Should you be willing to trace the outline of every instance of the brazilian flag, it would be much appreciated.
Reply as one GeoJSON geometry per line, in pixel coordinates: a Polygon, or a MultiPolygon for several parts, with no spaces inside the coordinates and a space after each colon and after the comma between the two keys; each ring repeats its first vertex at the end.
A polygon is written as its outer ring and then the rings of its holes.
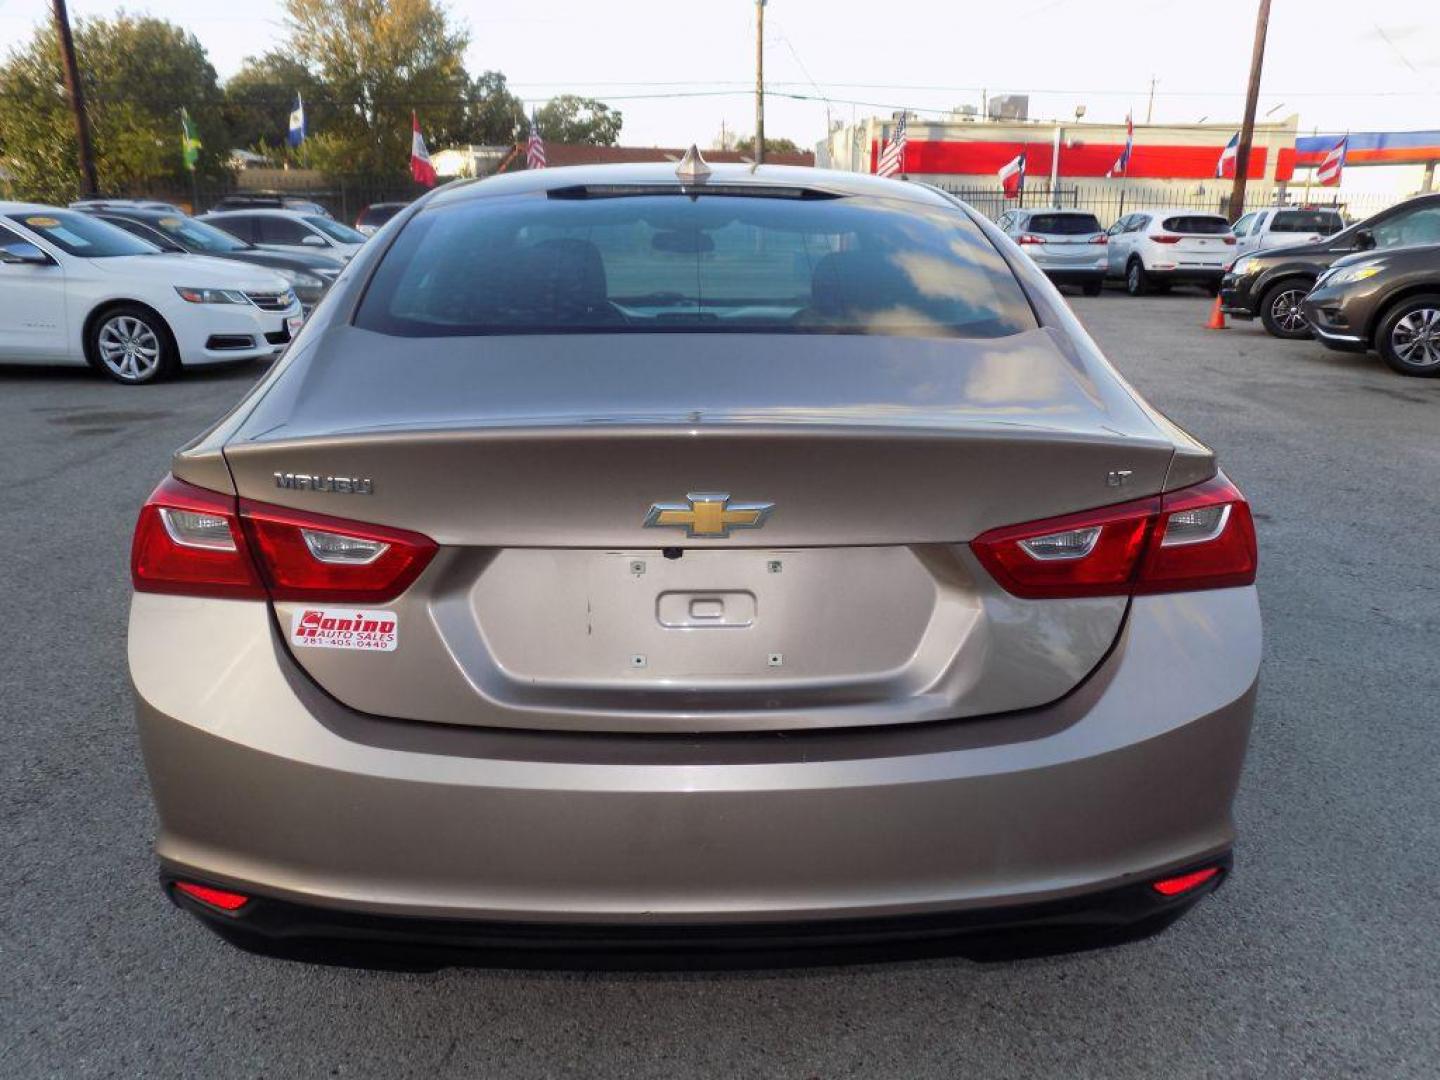
{"type": "Polygon", "coordinates": [[[194,173],[202,144],[198,136],[198,132],[187,111],[183,107],[181,111],[182,131],[182,155],[185,167],[189,171],[194,173]]]}

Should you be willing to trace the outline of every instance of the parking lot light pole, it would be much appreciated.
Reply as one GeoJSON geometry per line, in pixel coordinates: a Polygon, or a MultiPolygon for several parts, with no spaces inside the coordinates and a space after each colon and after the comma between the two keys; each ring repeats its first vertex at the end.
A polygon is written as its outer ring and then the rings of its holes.
{"type": "Polygon", "coordinates": [[[1231,221],[1237,220],[1244,212],[1247,176],[1255,123],[1271,0],[1260,0],[1247,90],[1245,110],[1239,139],[1236,147],[1235,176],[1228,210],[1231,221]]]}
{"type": "Polygon", "coordinates": [[[82,196],[96,196],[99,192],[83,89],[74,52],[73,40],[65,0],[53,0],[52,6],[61,55],[65,84],[73,116],[77,142],[82,196]]]}

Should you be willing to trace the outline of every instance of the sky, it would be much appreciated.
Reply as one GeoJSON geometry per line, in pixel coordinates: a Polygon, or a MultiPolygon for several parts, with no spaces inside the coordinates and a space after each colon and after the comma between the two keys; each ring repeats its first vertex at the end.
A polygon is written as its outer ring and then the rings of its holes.
{"type": "MultiPolygon", "coordinates": [[[[1237,121],[1242,112],[1257,0],[1019,0],[982,4],[957,0],[894,0],[864,5],[848,0],[771,0],[766,10],[766,132],[811,147],[823,137],[827,122],[905,109],[942,111],[980,102],[982,93],[1030,93],[1032,118],[1071,117],[1084,104],[1087,120],[1121,121],[1130,109],[1143,121],[1152,77],[1156,81],[1152,117],[1157,122],[1237,121]]],[[[567,92],[602,98],[623,112],[626,145],[711,144],[722,127],[748,134],[754,128],[754,1],[748,0],[448,0],[449,13],[472,31],[467,68],[502,70],[519,96],[537,102],[567,92]]],[[[1301,132],[1440,128],[1440,20],[1434,0],[1274,0],[1259,111],[1280,118],[1298,112],[1301,132]]],[[[277,45],[285,32],[280,0],[127,0],[126,9],[172,20],[196,34],[223,80],[245,59],[277,45]]],[[[49,12],[49,0],[0,0],[0,43],[23,40],[49,12]]],[[[70,0],[71,18],[114,14],[118,0],[70,0]]]]}

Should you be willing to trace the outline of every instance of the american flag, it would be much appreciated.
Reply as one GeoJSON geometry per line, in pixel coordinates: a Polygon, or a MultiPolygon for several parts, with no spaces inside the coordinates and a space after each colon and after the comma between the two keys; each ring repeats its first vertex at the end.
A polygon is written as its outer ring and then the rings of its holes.
{"type": "Polygon", "coordinates": [[[880,155],[876,171],[878,176],[887,177],[904,172],[904,157],[907,138],[906,116],[902,113],[896,123],[891,139],[880,155]]]}
{"type": "Polygon", "coordinates": [[[543,141],[539,133],[534,117],[532,115],[526,147],[526,159],[527,169],[540,169],[546,167],[546,155],[543,141]]]}
{"type": "Polygon", "coordinates": [[[1118,176],[1123,177],[1127,175],[1130,160],[1133,149],[1133,117],[1127,113],[1127,133],[1124,147],[1120,155],[1106,174],[1107,178],[1112,178],[1118,176]]]}

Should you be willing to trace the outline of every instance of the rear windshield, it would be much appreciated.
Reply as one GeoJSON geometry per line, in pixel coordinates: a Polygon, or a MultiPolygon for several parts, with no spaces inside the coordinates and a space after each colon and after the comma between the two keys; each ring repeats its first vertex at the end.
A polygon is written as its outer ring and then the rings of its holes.
{"type": "Polygon", "coordinates": [[[1031,217],[1026,231],[1037,234],[1070,236],[1094,234],[1103,231],[1096,216],[1088,214],[1038,214],[1031,217]]]}
{"type": "Polygon", "coordinates": [[[1034,315],[1007,264],[976,226],[960,212],[861,197],[810,199],[679,193],[577,198],[530,196],[479,199],[425,210],[405,226],[377,270],[356,317],[356,326],[409,337],[576,332],[718,332],[872,334],[933,337],[999,337],[1035,327],[1034,315]]]}
{"type": "Polygon", "coordinates": [[[1327,236],[1339,231],[1343,226],[1343,221],[1336,211],[1288,210],[1276,212],[1269,231],[1280,233],[1316,233],[1327,236]]]}
{"type": "Polygon", "coordinates": [[[1230,232],[1230,226],[1225,217],[1205,215],[1187,215],[1167,218],[1163,223],[1163,228],[1169,232],[1185,234],[1220,235],[1230,232]]]}
{"type": "Polygon", "coordinates": [[[360,213],[358,221],[360,224],[379,225],[387,222],[399,212],[402,206],[398,204],[391,205],[382,204],[368,206],[360,213]]]}

